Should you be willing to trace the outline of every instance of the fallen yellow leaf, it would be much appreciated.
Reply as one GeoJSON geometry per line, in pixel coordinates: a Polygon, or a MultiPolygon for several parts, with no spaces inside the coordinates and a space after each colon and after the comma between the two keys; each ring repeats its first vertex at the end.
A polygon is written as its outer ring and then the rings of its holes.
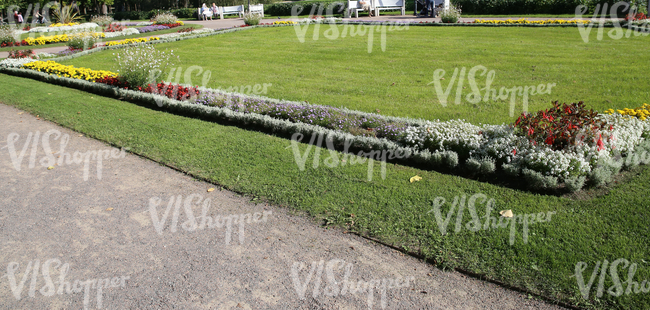
{"type": "Polygon", "coordinates": [[[423,178],[417,175],[410,178],[410,183],[412,183],[416,181],[419,181],[423,178]]]}
{"type": "Polygon", "coordinates": [[[50,166],[46,169],[51,170],[55,168],[52,166],[50,166]]]}
{"type": "Polygon", "coordinates": [[[210,188],[206,191],[209,192],[211,192],[215,190],[215,188],[210,188]]]}
{"type": "Polygon", "coordinates": [[[513,217],[513,213],[512,210],[504,210],[499,212],[502,217],[511,218],[513,217]]]}
{"type": "Polygon", "coordinates": [[[107,208],[106,211],[111,211],[115,208],[107,208]]]}
{"type": "Polygon", "coordinates": [[[18,113],[18,115],[20,115],[24,113],[25,112],[22,112],[18,113]]]}

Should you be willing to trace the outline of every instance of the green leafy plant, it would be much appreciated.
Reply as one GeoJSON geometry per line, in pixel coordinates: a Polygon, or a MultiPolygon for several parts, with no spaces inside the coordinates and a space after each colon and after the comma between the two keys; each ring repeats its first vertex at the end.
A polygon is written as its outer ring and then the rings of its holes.
{"type": "Polygon", "coordinates": [[[535,114],[528,114],[524,113],[515,121],[515,127],[518,134],[523,135],[536,144],[544,143],[549,145],[555,150],[561,150],[570,145],[578,143],[594,141],[600,149],[603,144],[603,136],[600,134],[608,129],[605,121],[597,117],[599,114],[591,109],[587,110],[582,101],[568,105],[565,103],[561,105],[555,100],[552,108],[540,111],[535,114]]]}
{"type": "Polygon", "coordinates": [[[66,45],[72,49],[77,50],[84,50],[88,49],[93,48],[96,42],[96,38],[91,33],[87,32],[83,32],[72,35],[70,35],[66,45]]]}
{"type": "Polygon", "coordinates": [[[75,8],[71,5],[66,5],[63,3],[60,5],[55,6],[54,11],[54,15],[60,23],[65,24],[76,22],[82,19],[78,14],[77,8],[75,8]]]}

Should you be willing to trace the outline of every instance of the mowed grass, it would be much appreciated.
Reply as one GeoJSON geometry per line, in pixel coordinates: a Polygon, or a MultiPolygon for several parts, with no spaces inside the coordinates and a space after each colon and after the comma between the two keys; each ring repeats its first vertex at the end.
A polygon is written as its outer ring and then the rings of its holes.
{"type": "MultiPolygon", "coordinates": [[[[509,115],[510,99],[483,102],[471,104],[465,98],[473,92],[466,77],[460,92],[461,103],[455,104],[459,81],[449,89],[448,103],[445,107],[439,102],[433,82],[434,70],[441,69],[447,71],[440,85],[446,90],[456,68],[469,70],[476,66],[482,66],[496,73],[491,88],[495,89],[554,84],[550,94],[528,96],[528,111],[534,111],[549,107],[551,101],[572,102],[585,101],[588,107],[601,111],[611,108],[635,107],[649,100],[650,90],[646,71],[650,56],[646,49],[650,46],[650,37],[643,36],[612,40],[606,35],[599,42],[593,29],[588,43],[584,42],[577,28],[485,27],[410,27],[406,30],[386,32],[385,51],[381,50],[381,33],[375,32],[370,46],[368,35],[329,40],[324,36],[335,34],[328,25],[321,25],[315,38],[313,25],[305,29],[304,42],[299,41],[300,28],[288,27],[255,29],[191,40],[155,45],[159,49],[173,50],[181,59],[176,65],[186,68],[195,64],[212,73],[206,87],[223,88],[269,83],[268,97],[309,102],[397,116],[445,120],[459,118],[475,123],[511,123],[522,110],[522,96],[516,96],[514,115],[509,115]]],[[[64,62],[76,66],[115,70],[112,50],[64,62]]],[[[180,83],[202,84],[202,77],[194,75],[189,80],[181,78],[180,83]]],[[[486,76],[476,75],[477,88],[485,88],[486,76]]],[[[338,26],[339,35],[344,27],[338,26]]]]}
{"type": "MultiPolygon", "coordinates": [[[[324,223],[372,237],[425,257],[440,267],[458,268],[566,303],[600,309],[641,309],[650,307],[650,299],[646,293],[596,297],[597,278],[586,301],[582,297],[574,274],[576,263],[586,262],[588,267],[583,274],[587,283],[596,262],[623,258],[640,265],[633,279],[639,283],[650,278],[650,267],[646,262],[650,252],[648,185],[650,181],[650,169],[635,170],[628,183],[614,185],[607,194],[584,201],[533,194],[430,171],[389,164],[385,181],[380,178],[379,165],[375,164],[373,181],[367,181],[367,164],[330,168],[322,164],[328,150],[322,150],[319,167],[312,168],[314,149],[308,156],[304,172],[298,168],[288,140],[253,131],[184,117],[141,107],[137,105],[21,78],[0,75],[4,91],[0,100],[117,146],[129,147],[132,151],[246,195],[305,212],[324,223]],[[441,209],[443,217],[447,215],[455,196],[470,195],[481,193],[496,200],[493,216],[508,208],[516,214],[556,211],[551,221],[530,225],[527,244],[522,239],[522,227],[517,225],[514,245],[509,243],[509,229],[492,229],[473,232],[465,227],[472,217],[466,209],[456,233],[457,212],[452,213],[446,235],[441,235],[431,204],[438,196],[448,200],[441,209]],[[410,183],[409,177],[421,175],[422,181],[410,183]]],[[[480,104],[477,108],[465,103],[442,107],[428,85],[414,86],[400,82],[420,73],[423,80],[439,67],[451,72],[457,66],[473,67],[467,58],[484,59],[491,50],[468,52],[472,48],[459,41],[454,45],[450,38],[465,31],[479,38],[482,29],[487,39],[496,28],[410,28],[402,33],[407,39],[415,30],[428,35],[423,38],[413,37],[410,43],[419,46],[394,45],[391,32],[386,52],[367,53],[366,37],[350,39],[347,45],[338,43],[349,39],[306,41],[298,43],[293,28],[252,29],[232,34],[155,46],[181,54],[182,66],[201,65],[212,71],[211,87],[273,83],[268,96],[320,103],[338,93],[339,100],[328,104],[395,115],[430,118],[460,117],[479,122],[502,122],[508,120],[507,111],[496,104],[480,104]],[[377,75],[398,82],[390,87],[370,83],[377,75]],[[466,56],[454,58],[452,52],[434,44],[438,40],[447,40],[447,48],[466,56]],[[413,102],[399,104],[377,98],[392,98],[398,95],[413,102]],[[434,61],[440,66],[421,68],[416,62],[434,61]],[[423,48],[439,50],[421,58],[423,48]],[[386,62],[381,66],[371,65],[378,62],[376,56],[386,62]],[[439,58],[445,58],[454,65],[445,64],[439,58]],[[395,61],[405,67],[392,67],[395,61]],[[278,89],[297,97],[281,94],[278,89]]],[[[648,91],[642,85],[642,75],[627,73],[638,69],[619,59],[597,62],[579,55],[567,59],[566,46],[550,54],[520,51],[511,55],[501,46],[501,54],[483,65],[489,68],[499,67],[495,83],[501,79],[514,82],[531,74],[513,63],[543,61],[568,74],[576,74],[576,61],[592,65],[580,70],[593,72],[591,77],[569,85],[575,91],[579,90],[574,84],[600,81],[613,73],[600,70],[597,64],[621,63],[610,83],[623,87],[619,80],[639,80],[629,90],[638,94],[648,91]],[[498,72],[511,72],[513,77],[498,72]]],[[[565,29],[501,28],[503,41],[515,40],[513,32],[541,31],[539,37],[553,33],[574,34],[582,42],[575,28],[565,29]]],[[[110,69],[111,54],[103,52],[68,62],[97,69],[110,69]]],[[[628,44],[626,40],[582,43],[584,49],[606,49],[605,45],[628,44]]],[[[479,203],[476,212],[484,224],[485,206],[479,203]]],[[[627,279],[627,269],[619,267],[621,282],[627,279]]],[[[546,68],[544,76],[561,77],[555,71],[546,68]]],[[[626,61],[634,63],[645,55],[637,54],[626,61]]],[[[613,285],[609,274],[604,283],[606,290],[613,285]]],[[[594,96],[588,91],[580,90],[584,96],[594,96]]],[[[624,107],[620,100],[613,107],[624,107]]],[[[529,84],[503,83],[510,86],[529,84]]]]}

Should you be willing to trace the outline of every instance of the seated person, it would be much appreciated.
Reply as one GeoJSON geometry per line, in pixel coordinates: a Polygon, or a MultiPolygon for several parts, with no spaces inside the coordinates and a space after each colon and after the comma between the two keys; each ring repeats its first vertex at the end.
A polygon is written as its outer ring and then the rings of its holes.
{"type": "Polygon", "coordinates": [[[364,11],[368,11],[369,15],[369,17],[372,17],[372,12],[371,7],[369,1],[370,0],[366,0],[364,1],[360,1],[359,4],[364,11]]]}

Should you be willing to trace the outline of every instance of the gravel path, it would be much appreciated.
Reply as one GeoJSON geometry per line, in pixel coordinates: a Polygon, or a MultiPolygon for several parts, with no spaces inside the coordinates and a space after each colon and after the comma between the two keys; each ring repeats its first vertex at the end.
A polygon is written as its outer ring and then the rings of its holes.
{"type": "Polygon", "coordinates": [[[129,153],[123,154],[108,145],[11,107],[0,104],[0,252],[0,309],[7,309],[387,309],[560,309],[519,293],[454,272],[443,272],[419,260],[337,229],[324,230],[306,217],[291,214],[287,209],[263,204],[256,204],[229,191],[207,191],[213,186],[129,153]],[[76,162],[47,163],[49,154],[54,162],[59,160],[60,141],[69,138],[62,158],[78,153],[76,162]],[[90,157],[85,177],[84,155],[93,151],[105,154],[101,163],[90,157]],[[40,136],[35,149],[33,142],[24,147],[30,134],[40,136]],[[379,287],[363,292],[363,282],[379,287]],[[188,214],[192,214],[198,226],[193,226],[188,214]],[[328,277],[333,277],[339,283],[333,286],[328,277]],[[52,150],[45,151],[44,139],[52,150]],[[307,273],[313,267],[311,280],[307,273]],[[306,268],[298,269],[302,261],[306,268]],[[43,139],[46,132],[53,135],[43,139]]]}

